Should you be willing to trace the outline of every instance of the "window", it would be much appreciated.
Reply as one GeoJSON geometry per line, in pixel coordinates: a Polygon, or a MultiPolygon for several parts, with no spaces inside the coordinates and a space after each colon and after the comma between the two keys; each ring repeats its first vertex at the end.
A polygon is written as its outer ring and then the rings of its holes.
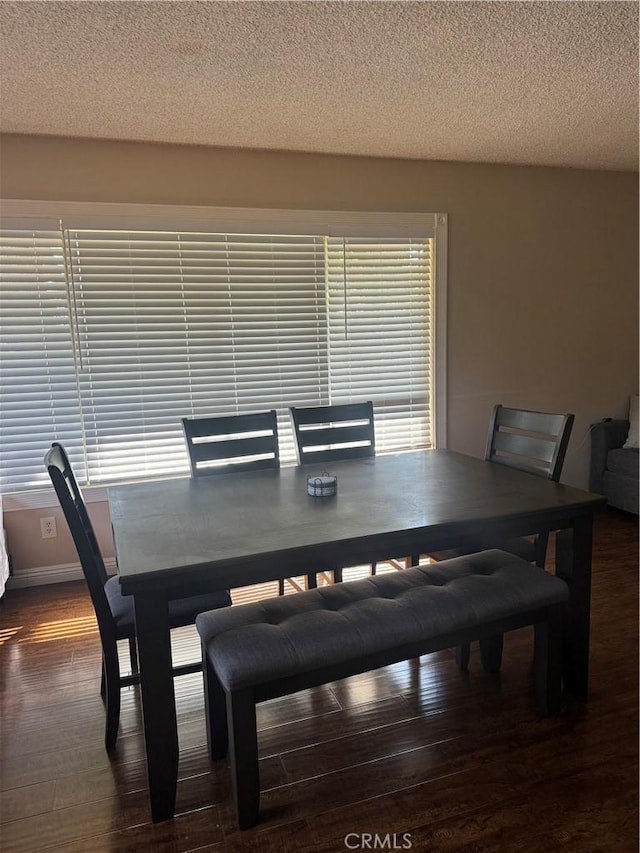
{"type": "Polygon", "coordinates": [[[444,220],[438,229],[433,215],[399,229],[392,215],[334,214],[340,223],[319,221],[324,214],[289,214],[286,223],[278,212],[253,212],[246,222],[222,221],[221,211],[212,212],[211,219],[172,223],[172,210],[163,209],[162,228],[156,219],[132,216],[129,208],[120,208],[95,225],[96,217],[61,210],[59,223],[9,217],[0,235],[1,288],[0,405],[2,490],[8,492],[49,486],[41,460],[52,439],[65,444],[81,481],[94,484],[189,472],[180,417],[242,413],[273,408],[278,409],[282,463],[295,460],[287,407],[374,400],[378,451],[393,451],[434,445],[434,336],[435,260],[443,254],[444,220]]]}

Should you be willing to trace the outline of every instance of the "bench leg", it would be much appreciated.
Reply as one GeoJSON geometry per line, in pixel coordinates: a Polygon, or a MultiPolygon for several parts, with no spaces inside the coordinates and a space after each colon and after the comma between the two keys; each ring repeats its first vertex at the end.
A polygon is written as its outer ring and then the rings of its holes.
{"type": "Polygon", "coordinates": [[[226,697],[225,692],[209,660],[205,649],[203,646],[203,665],[207,742],[209,755],[212,760],[222,759],[227,755],[228,747],[228,731],[226,697]]]}
{"type": "Polygon", "coordinates": [[[534,665],[537,697],[541,711],[546,715],[559,715],[561,706],[562,684],[562,650],[564,605],[553,605],[548,608],[548,621],[534,625],[535,635],[535,648],[534,665]]]}
{"type": "Polygon", "coordinates": [[[495,636],[482,639],[479,641],[482,664],[485,670],[490,673],[498,673],[501,667],[503,650],[503,633],[495,636]]]}
{"type": "Polygon", "coordinates": [[[239,829],[248,829],[257,823],[259,808],[259,773],[257,740],[255,698],[251,688],[227,695],[227,713],[229,721],[231,766],[235,808],[239,829]]]}

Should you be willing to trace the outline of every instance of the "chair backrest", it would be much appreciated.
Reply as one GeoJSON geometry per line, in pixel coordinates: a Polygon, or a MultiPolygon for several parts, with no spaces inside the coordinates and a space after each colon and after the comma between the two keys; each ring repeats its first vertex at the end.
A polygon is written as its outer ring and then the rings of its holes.
{"type": "Polygon", "coordinates": [[[189,458],[192,477],[222,473],[280,467],[278,433],[276,410],[272,410],[259,413],[217,417],[183,418],[182,422],[189,458]]]}
{"type": "Polygon", "coordinates": [[[108,578],[104,563],[90,519],[79,487],[71,467],[66,451],[61,444],[54,442],[44,458],[44,463],[47,469],[72,536],[89,589],[101,633],[112,624],[112,614],[104,590],[104,586],[108,578]]]}
{"type": "Polygon", "coordinates": [[[555,414],[509,408],[499,405],[495,405],[490,422],[485,458],[489,461],[509,466],[553,480],[558,481],[560,476],[574,420],[574,414],[555,414]]]}
{"type": "Polygon", "coordinates": [[[375,434],[372,401],[358,403],[316,407],[291,407],[290,411],[294,429],[299,464],[321,463],[333,460],[375,456],[375,434]]]}

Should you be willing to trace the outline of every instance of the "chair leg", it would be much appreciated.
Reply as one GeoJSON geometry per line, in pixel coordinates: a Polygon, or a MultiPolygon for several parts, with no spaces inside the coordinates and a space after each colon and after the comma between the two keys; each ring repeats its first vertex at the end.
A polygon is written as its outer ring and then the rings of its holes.
{"type": "Polygon", "coordinates": [[[130,637],[128,643],[129,641],[129,654],[132,674],[139,675],[138,659],[137,650],[137,646],[135,637],[130,637]]]}
{"type": "Polygon", "coordinates": [[[105,687],[106,715],[105,746],[108,751],[112,750],[116,743],[119,725],[121,695],[120,675],[117,649],[115,643],[112,649],[103,649],[103,679],[105,687]]]}
{"type": "Polygon", "coordinates": [[[100,692],[103,702],[106,702],[106,680],[105,675],[104,664],[103,662],[101,669],[101,681],[100,692]]]}
{"type": "Polygon", "coordinates": [[[211,760],[223,759],[228,753],[228,732],[226,698],[225,692],[209,660],[205,646],[202,650],[203,660],[204,691],[205,699],[205,716],[208,750],[211,760]]]}
{"type": "Polygon", "coordinates": [[[545,569],[546,563],[546,556],[548,545],[549,533],[542,533],[537,535],[534,537],[535,559],[535,565],[541,568],[545,569]]]}
{"type": "Polygon", "coordinates": [[[230,732],[230,755],[235,807],[239,829],[248,829],[258,821],[260,788],[257,741],[255,699],[251,688],[243,691],[227,694],[227,710],[230,732]]]}
{"type": "Polygon", "coordinates": [[[470,643],[465,643],[456,647],[455,652],[456,663],[459,669],[463,671],[468,670],[470,655],[470,643]]]}
{"type": "Polygon", "coordinates": [[[278,595],[281,596],[285,594],[285,580],[281,578],[281,579],[278,580],[278,595]]]}
{"type": "Polygon", "coordinates": [[[490,673],[495,673],[499,672],[502,663],[503,643],[503,633],[493,637],[485,638],[479,641],[482,664],[485,670],[490,673]]]}
{"type": "Polygon", "coordinates": [[[541,712],[546,715],[556,715],[560,714],[562,691],[562,656],[564,605],[553,605],[548,608],[548,618],[547,622],[536,624],[534,628],[535,634],[535,644],[534,665],[537,696],[541,712]]]}

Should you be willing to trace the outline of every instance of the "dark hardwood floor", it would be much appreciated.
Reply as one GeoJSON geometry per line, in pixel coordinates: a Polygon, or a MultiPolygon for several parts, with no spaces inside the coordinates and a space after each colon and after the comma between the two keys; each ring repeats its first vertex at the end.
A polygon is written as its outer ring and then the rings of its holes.
{"type": "MultiPolygon", "coordinates": [[[[259,707],[261,766],[261,821],[253,831],[237,832],[230,802],[230,774],[225,762],[211,766],[206,755],[201,675],[189,675],[176,681],[180,745],[178,816],[159,825],[150,824],[138,690],[125,690],[117,752],[110,758],[103,748],[104,709],[99,695],[100,645],[89,599],[82,583],[9,591],[0,606],[1,747],[0,754],[2,786],[0,844],[3,853],[135,851],[261,851],[337,851],[371,849],[437,851],[636,851],[638,847],[638,526],[635,518],[610,510],[597,519],[594,552],[591,693],[588,705],[567,699],[561,718],[542,719],[536,710],[531,681],[532,632],[528,629],[506,636],[503,671],[498,677],[484,674],[474,648],[469,673],[460,673],[448,651],[271,702],[259,707]]],[[[199,655],[194,631],[182,630],[176,642],[176,658],[199,655]]]]}

